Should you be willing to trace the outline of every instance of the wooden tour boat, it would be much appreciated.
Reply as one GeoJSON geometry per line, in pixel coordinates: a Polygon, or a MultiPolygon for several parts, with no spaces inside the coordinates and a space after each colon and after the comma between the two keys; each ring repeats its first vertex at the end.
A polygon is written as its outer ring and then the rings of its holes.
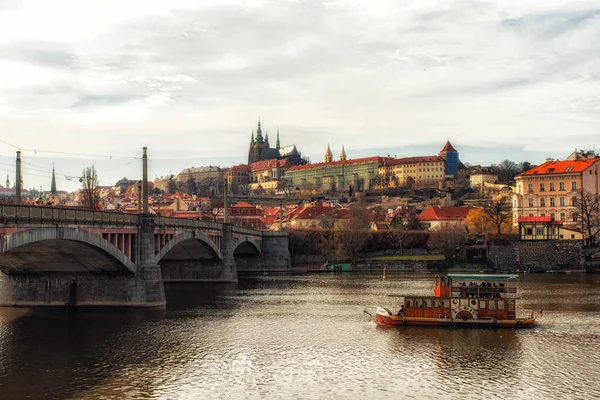
{"type": "Polygon", "coordinates": [[[410,325],[433,326],[466,327],[493,327],[522,328],[535,326],[535,319],[533,313],[527,318],[518,318],[516,314],[517,291],[515,286],[510,284],[519,275],[475,274],[448,274],[444,277],[435,277],[434,296],[401,296],[400,310],[395,314],[385,307],[376,307],[375,319],[378,324],[387,325],[410,325]]]}

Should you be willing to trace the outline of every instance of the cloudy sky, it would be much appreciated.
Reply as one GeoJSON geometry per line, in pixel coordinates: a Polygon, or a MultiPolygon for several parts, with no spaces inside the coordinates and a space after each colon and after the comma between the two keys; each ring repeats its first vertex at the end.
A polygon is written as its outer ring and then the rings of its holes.
{"type": "Polygon", "coordinates": [[[246,162],[250,136],[259,116],[273,143],[278,127],[283,145],[295,143],[300,151],[314,161],[320,161],[328,143],[337,154],[343,143],[350,158],[377,155],[415,156],[437,154],[448,137],[465,163],[490,164],[506,159],[539,163],[547,157],[564,157],[575,148],[595,149],[600,123],[600,4],[596,1],[509,0],[495,1],[293,0],[94,1],[0,0],[0,185],[8,174],[13,183],[15,150],[23,149],[25,187],[47,188],[53,161],[57,167],[59,189],[77,189],[76,178],[87,165],[95,164],[102,184],[112,184],[123,176],[137,180],[141,174],[141,148],[148,146],[151,177],[180,172],[185,167],[205,165],[231,165],[246,162]]]}

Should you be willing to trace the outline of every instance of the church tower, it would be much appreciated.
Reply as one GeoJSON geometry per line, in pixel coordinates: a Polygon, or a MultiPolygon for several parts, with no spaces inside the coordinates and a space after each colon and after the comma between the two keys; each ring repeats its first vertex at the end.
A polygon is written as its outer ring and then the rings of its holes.
{"type": "Polygon", "coordinates": [[[342,145],[342,147],[340,155],[340,161],[346,161],[347,159],[344,147],[344,145],[342,145]]]}
{"type": "Polygon", "coordinates": [[[280,148],[280,142],[279,131],[279,127],[277,130],[276,148],[278,151],[280,148]]]}
{"type": "Polygon", "coordinates": [[[54,163],[53,165],[52,175],[51,182],[51,187],[50,191],[51,195],[56,195],[57,193],[56,181],[54,163]]]}
{"type": "Polygon", "coordinates": [[[5,186],[7,189],[10,188],[10,182],[8,173],[7,172],[6,182],[6,186],[5,186]]]}
{"type": "Polygon", "coordinates": [[[332,153],[330,149],[330,146],[328,145],[325,155],[324,161],[327,163],[327,162],[331,162],[333,161],[333,157],[332,153]]]}

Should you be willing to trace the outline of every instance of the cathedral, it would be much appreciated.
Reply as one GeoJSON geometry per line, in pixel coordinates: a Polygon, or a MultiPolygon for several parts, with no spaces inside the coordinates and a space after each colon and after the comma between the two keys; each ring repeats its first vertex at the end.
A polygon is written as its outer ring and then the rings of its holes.
{"type": "Polygon", "coordinates": [[[309,161],[302,157],[295,145],[292,145],[281,147],[280,143],[279,130],[277,132],[276,146],[271,149],[267,132],[263,139],[261,124],[259,119],[256,133],[256,137],[252,131],[252,133],[248,157],[248,165],[260,161],[275,159],[288,159],[292,165],[304,165],[309,161]]]}

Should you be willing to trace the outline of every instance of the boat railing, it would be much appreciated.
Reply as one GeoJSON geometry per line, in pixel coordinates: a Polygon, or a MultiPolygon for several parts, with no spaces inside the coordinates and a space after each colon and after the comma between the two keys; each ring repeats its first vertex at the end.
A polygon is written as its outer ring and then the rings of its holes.
{"type": "Polygon", "coordinates": [[[517,294],[517,287],[491,287],[469,286],[452,286],[451,293],[452,291],[453,296],[464,297],[509,297],[508,294],[517,294]]]}

